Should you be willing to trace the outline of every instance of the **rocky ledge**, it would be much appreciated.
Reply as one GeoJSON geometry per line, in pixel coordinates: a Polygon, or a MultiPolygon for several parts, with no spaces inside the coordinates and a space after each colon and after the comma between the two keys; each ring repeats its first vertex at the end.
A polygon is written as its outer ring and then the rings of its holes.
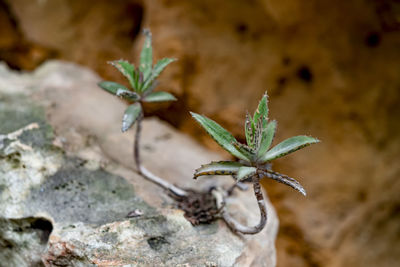
{"type": "MultiPolygon", "coordinates": [[[[135,172],[132,157],[133,133],[121,134],[119,125],[125,107],[124,103],[97,88],[99,77],[89,70],[73,64],[54,61],[45,64],[32,73],[20,73],[11,71],[4,65],[0,65],[0,261],[8,266],[269,266],[275,266],[275,240],[278,227],[278,221],[274,210],[268,202],[268,225],[259,235],[245,236],[232,233],[222,221],[194,226],[186,220],[183,213],[165,191],[146,181],[135,172]],[[129,212],[134,215],[127,218],[129,212]]],[[[182,187],[203,190],[215,185],[227,186],[233,182],[229,177],[206,178],[201,181],[192,181],[193,170],[202,164],[219,159],[219,155],[206,150],[189,138],[157,119],[145,120],[142,147],[144,165],[157,174],[182,187]]],[[[228,203],[230,212],[242,223],[255,224],[259,217],[255,199],[250,190],[246,192],[237,191],[228,203]]]]}

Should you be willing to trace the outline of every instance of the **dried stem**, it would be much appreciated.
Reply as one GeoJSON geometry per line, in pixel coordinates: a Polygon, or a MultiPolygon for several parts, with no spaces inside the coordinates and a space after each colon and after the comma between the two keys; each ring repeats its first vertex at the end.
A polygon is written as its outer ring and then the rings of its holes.
{"type": "Polygon", "coordinates": [[[140,151],[139,146],[140,142],[142,125],[141,125],[143,118],[143,113],[141,113],[138,118],[136,124],[136,128],[134,146],[134,158],[138,173],[144,177],[146,179],[167,190],[168,190],[175,195],[180,197],[187,196],[187,192],[169,183],[163,179],[155,175],[148,170],[144,167],[142,166],[140,156],[140,151]]]}
{"type": "Polygon", "coordinates": [[[259,223],[255,226],[251,227],[242,225],[229,215],[225,207],[222,213],[222,217],[231,229],[232,231],[241,233],[246,234],[254,234],[258,233],[265,227],[267,220],[267,210],[263,195],[259,181],[260,177],[256,174],[252,178],[254,193],[256,197],[258,205],[260,212],[260,219],[259,223]]]}

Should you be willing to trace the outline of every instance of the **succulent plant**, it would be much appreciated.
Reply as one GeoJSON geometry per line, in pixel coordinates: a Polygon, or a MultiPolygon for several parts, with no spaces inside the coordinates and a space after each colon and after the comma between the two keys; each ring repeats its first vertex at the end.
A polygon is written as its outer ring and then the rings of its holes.
{"type": "Polygon", "coordinates": [[[99,87],[112,94],[120,97],[132,103],[126,109],[122,121],[122,133],[131,128],[136,122],[136,126],[134,148],[134,158],[138,172],[145,178],[169,190],[173,193],[179,196],[186,195],[186,192],[170,184],[161,178],[156,176],[146,169],[141,165],[139,145],[140,141],[141,127],[141,123],[144,115],[142,102],[152,102],[175,101],[176,99],[171,93],[159,91],[153,92],[158,83],[156,79],[167,66],[176,60],[172,58],[164,58],[160,60],[153,66],[152,37],[150,30],[144,30],[145,38],[144,44],[140,56],[140,65],[137,67],[125,60],[116,60],[109,63],[115,67],[123,74],[130,84],[130,88],[112,81],[103,81],[98,83],[99,87]]]}
{"type": "Polygon", "coordinates": [[[122,122],[122,132],[127,131],[143,114],[142,102],[152,102],[173,101],[177,100],[173,95],[167,92],[153,92],[158,83],[156,79],[161,73],[167,65],[175,61],[173,58],[164,58],[160,60],[153,66],[152,45],[152,37],[150,31],[146,30],[144,32],[146,38],[140,56],[140,64],[137,68],[132,64],[124,60],[118,60],[110,62],[109,63],[119,70],[126,78],[129,82],[131,88],[128,88],[118,83],[111,81],[103,81],[98,84],[101,88],[114,95],[121,97],[130,102],[134,102],[126,109],[122,122]]]}
{"type": "Polygon", "coordinates": [[[247,145],[238,142],[235,137],[216,122],[204,116],[194,113],[191,114],[216,142],[223,148],[240,161],[223,161],[213,162],[203,165],[194,172],[194,179],[206,175],[232,175],[236,180],[236,182],[243,182],[248,181],[253,183],[255,195],[257,199],[261,214],[261,219],[259,224],[254,227],[248,227],[240,225],[225,213],[224,218],[228,225],[236,231],[248,234],[254,234],[262,230],[266,222],[266,209],[260,185],[260,180],[264,178],[270,178],[293,188],[306,196],[306,190],[294,179],[271,170],[269,162],[273,160],[284,156],[312,144],[319,142],[319,140],[315,138],[307,136],[294,136],[283,141],[270,149],[275,133],[277,124],[275,120],[268,121],[268,105],[267,94],[265,93],[260,102],[252,118],[247,112],[245,124],[245,133],[247,145]]]}

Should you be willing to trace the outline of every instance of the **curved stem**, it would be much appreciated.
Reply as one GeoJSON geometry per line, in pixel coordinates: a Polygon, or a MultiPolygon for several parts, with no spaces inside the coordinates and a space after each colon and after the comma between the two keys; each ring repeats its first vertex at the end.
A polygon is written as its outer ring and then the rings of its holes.
{"type": "Polygon", "coordinates": [[[141,125],[143,118],[143,113],[141,113],[138,118],[136,124],[135,138],[134,145],[134,158],[138,173],[144,177],[144,178],[165,189],[170,191],[172,193],[177,196],[182,197],[187,195],[187,192],[169,183],[163,179],[155,175],[141,165],[140,153],[139,144],[140,142],[142,125],[141,125]]]}
{"type": "Polygon", "coordinates": [[[267,220],[267,210],[266,206],[259,181],[258,175],[254,175],[252,178],[254,193],[256,197],[258,206],[260,211],[260,219],[259,223],[255,226],[249,227],[250,226],[245,226],[236,221],[233,217],[232,218],[224,208],[222,215],[223,218],[230,228],[235,232],[239,232],[245,234],[254,234],[258,233],[265,227],[267,220]]]}

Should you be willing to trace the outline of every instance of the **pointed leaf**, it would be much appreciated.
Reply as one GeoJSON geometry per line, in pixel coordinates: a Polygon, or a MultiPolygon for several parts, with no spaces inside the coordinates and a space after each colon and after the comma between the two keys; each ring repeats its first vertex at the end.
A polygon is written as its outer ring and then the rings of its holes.
{"type": "Polygon", "coordinates": [[[239,181],[244,180],[251,177],[252,176],[256,173],[257,169],[255,167],[251,167],[244,166],[240,167],[237,173],[236,178],[239,181]]]}
{"type": "Polygon", "coordinates": [[[150,94],[159,84],[160,83],[156,80],[155,80],[146,88],[145,93],[146,95],[150,94]]]}
{"type": "Polygon", "coordinates": [[[258,150],[260,148],[262,139],[263,125],[263,120],[260,119],[256,122],[254,122],[255,126],[254,133],[254,144],[255,150],[258,150]]]}
{"type": "Polygon", "coordinates": [[[143,101],[148,102],[155,102],[172,101],[176,101],[177,99],[171,94],[167,92],[154,92],[152,93],[151,93],[144,98],[143,101]]]}
{"type": "Polygon", "coordinates": [[[252,148],[254,148],[254,136],[252,124],[252,119],[249,113],[247,112],[246,116],[245,127],[245,133],[247,145],[252,148]]]}
{"type": "Polygon", "coordinates": [[[232,142],[233,146],[242,154],[247,158],[250,160],[252,160],[255,156],[255,151],[249,147],[241,143],[237,142],[232,142]]]}
{"type": "Polygon", "coordinates": [[[268,123],[267,126],[262,133],[262,136],[260,146],[258,150],[257,157],[260,158],[267,152],[273,140],[275,134],[276,126],[277,124],[275,120],[268,123]]]}
{"type": "Polygon", "coordinates": [[[226,130],[214,121],[204,116],[191,112],[192,117],[198,122],[219,145],[230,153],[234,156],[245,161],[249,161],[249,159],[240,152],[233,144],[238,143],[236,139],[226,130]]]}
{"type": "Polygon", "coordinates": [[[108,63],[112,65],[116,68],[127,78],[132,88],[137,89],[135,82],[134,77],[135,68],[133,64],[129,63],[128,61],[122,60],[115,60],[117,61],[112,61],[108,63]]]}
{"type": "Polygon", "coordinates": [[[254,114],[253,121],[253,128],[255,128],[255,124],[259,121],[259,119],[263,120],[263,125],[264,129],[268,120],[268,98],[267,93],[265,93],[260,101],[257,109],[254,114]]]}
{"type": "Polygon", "coordinates": [[[129,90],[126,87],[118,83],[110,81],[103,81],[99,83],[98,82],[98,86],[112,94],[116,95],[117,91],[121,89],[122,90],[129,90]]]}
{"type": "Polygon", "coordinates": [[[227,161],[220,161],[218,162],[212,162],[208,164],[202,165],[200,168],[196,169],[194,175],[194,179],[197,179],[197,177],[205,175],[232,175],[236,174],[239,169],[243,165],[237,162],[227,161]]]}
{"type": "Polygon", "coordinates": [[[142,91],[146,91],[154,80],[156,79],[165,68],[166,66],[175,61],[177,60],[173,58],[163,58],[157,62],[150,74],[149,77],[145,78],[145,82],[142,88],[142,91]]]}
{"type": "Polygon", "coordinates": [[[270,150],[261,158],[261,162],[264,162],[272,160],[281,157],[298,150],[307,146],[311,144],[317,143],[320,141],[319,140],[312,137],[306,136],[296,136],[287,139],[274,147],[270,150]]]}
{"type": "Polygon", "coordinates": [[[134,92],[128,90],[122,89],[118,89],[116,93],[117,96],[122,97],[126,99],[132,101],[136,101],[140,99],[139,95],[134,92]]]}
{"type": "Polygon", "coordinates": [[[267,171],[262,174],[266,175],[264,176],[277,181],[284,184],[289,186],[303,194],[305,197],[306,195],[306,191],[300,183],[296,180],[283,174],[278,173],[278,172],[271,171],[267,171]]]}
{"type": "Polygon", "coordinates": [[[147,80],[151,73],[152,69],[152,64],[153,59],[152,52],[152,36],[150,31],[148,30],[144,30],[145,39],[143,47],[140,56],[140,64],[139,69],[142,74],[143,72],[143,81],[147,80]]]}
{"type": "Polygon", "coordinates": [[[127,108],[123,117],[122,124],[122,132],[124,132],[128,130],[135,122],[140,115],[142,111],[141,105],[138,103],[136,103],[131,105],[127,108]]]}

